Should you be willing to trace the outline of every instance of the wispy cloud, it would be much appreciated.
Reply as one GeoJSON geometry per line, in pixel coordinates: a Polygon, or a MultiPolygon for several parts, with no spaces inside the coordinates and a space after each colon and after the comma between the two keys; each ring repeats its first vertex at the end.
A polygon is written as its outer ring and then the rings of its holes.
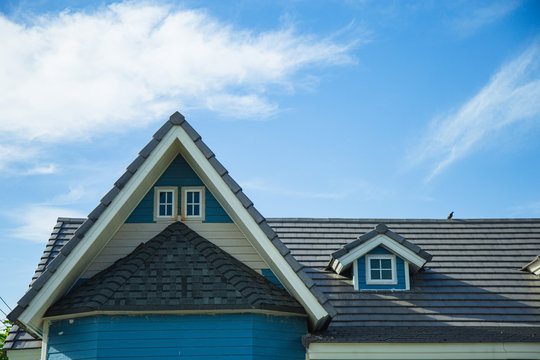
{"type": "Polygon", "coordinates": [[[540,215],[540,201],[534,201],[525,204],[512,207],[509,210],[513,217],[539,217],[540,215]]]}
{"type": "Polygon", "coordinates": [[[508,0],[509,1],[490,2],[485,6],[477,7],[471,10],[469,7],[466,7],[467,13],[462,15],[461,17],[454,22],[454,26],[461,35],[467,36],[472,34],[483,27],[491,24],[508,15],[521,5],[522,1],[516,0],[512,1],[508,0]]]}
{"type": "MultiPolygon", "coordinates": [[[[26,24],[17,23],[0,14],[0,46],[5,56],[0,56],[0,143],[3,147],[36,148],[41,143],[84,140],[99,134],[142,126],[177,109],[209,109],[228,117],[237,117],[257,120],[273,115],[280,106],[271,99],[272,91],[280,88],[293,89],[301,71],[313,65],[326,66],[351,62],[350,51],[355,38],[340,43],[332,36],[325,38],[298,33],[291,27],[262,32],[238,29],[199,10],[188,10],[136,1],[111,5],[92,12],[68,12],[29,19],[26,24]]],[[[0,160],[0,167],[10,162],[10,158],[3,156],[0,160]]]]}
{"type": "Polygon", "coordinates": [[[286,188],[282,186],[271,183],[263,179],[257,178],[241,182],[245,189],[269,193],[273,194],[278,195],[290,196],[298,198],[325,199],[337,199],[344,198],[347,194],[343,192],[321,192],[299,191],[292,189],[286,188]]]}
{"type": "Polygon", "coordinates": [[[496,73],[485,87],[456,111],[436,119],[432,122],[432,129],[421,143],[417,151],[413,153],[410,160],[413,164],[424,163],[430,163],[432,168],[427,180],[431,179],[455,161],[468,155],[477,145],[493,135],[498,135],[499,130],[519,121],[534,119],[537,125],[540,125],[540,41],[536,42],[496,73]]]}
{"type": "Polygon", "coordinates": [[[49,238],[52,230],[52,226],[56,223],[58,216],[75,217],[87,217],[75,210],[69,208],[43,205],[41,204],[34,204],[11,210],[8,215],[12,220],[18,224],[8,232],[9,237],[36,242],[46,242],[49,238]]]}

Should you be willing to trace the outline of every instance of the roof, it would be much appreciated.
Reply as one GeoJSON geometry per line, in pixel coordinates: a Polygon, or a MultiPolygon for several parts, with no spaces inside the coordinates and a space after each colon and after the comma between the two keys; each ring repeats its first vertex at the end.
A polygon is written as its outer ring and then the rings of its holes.
{"type": "Polygon", "coordinates": [[[160,142],[174,126],[180,126],[194,143],[225,183],[256,223],[260,229],[289,265],[314,298],[324,309],[326,315],[323,319],[319,319],[315,325],[317,327],[325,327],[335,312],[325,295],[318,290],[311,279],[303,269],[302,265],[291,255],[289,250],[281,241],[275,232],[268,224],[266,220],[257,210],[250,199],[242,192],[242,188],[236,183],[222,164],[216,159],[215,155],[202,140],[201,136],[197,133],[179,112],[175,112],[153,136],[152,140],[140,151],[138,156],[127,168],[126,172],[115,182],[113,187],[100,201],[98,205],[81,224],[70,239],[63,245],[52,261],[48,262],[43,268],[39,269],[39,277],[32,282],[29,289],[18,302],[16,306],[7,316],[10,321],[15,322],[42,288],[45,283],[49,280],[66,258],[84,237],[111,203],[126,185],[131,178],[143,164],[160,142]]]}
{"type": "Polygon", "coordinates": [[[501,327],[505,335],[518,333],[529,339],[539,340],[540,324],[540,278],[520,269],[538,254],[540,247],[540,219],[470,219],[466,220],[376,219],[303,219],[274,218],[268,221],[314,281],[318,289],[326,295],[337,312],[326,332],[320,333],[317,341],[324,341],[319,337],[338,338],[346,332],[348,341],[361,341],[369,333],[373,341],[384,338],[384,333],[371,332],[374,328],[381,329],[397,328],[400,342],[415,342],[419,337],[418,332],[437,327],[443,329],[429,336],[432,342],[466,340],[470,342],[495,341],[494,337],[486,337],[483,331],[501,327]],[[411,291],[394,292],[390,291],[355,291],[351,280],[326,269],[331,254],[348,244],[354,242],[358,236],[371,230],[379,223],[384,223],[413,244],[418,245],[433,256],[423,270],[411,276],[411,291]],[[464,337],[462,332],[454,329],[464,329],[468,335],[464,337]],[[409,326],[416,331],[406,331],[409,326]]]}
{"type": "MultiPolygon", "coordinates": [[[[537,255],[540,245],[540,219],[457,219],[449,220],[395,219],[339,219],[273,218],[267,220],[313,280],[317,287],[329,298],[338,313],[326,331],[305,336],[306,345],[312,342],[450,342],[539,341],[540,319],[540,278],[520,269],[537,255]],[[412,276],[411,291],[403,292],[378,291],[374,292],[362,292],[354,291],[350,280],[326,269],[331,254],[381,223],[386,224],[410,241],[428,251],[433,257],[424,270],[412,276]]],[[[27,343],[35,345],[30,336],[20,331],[17,345],[6,343],[6,347],[20,348],[25,347],[23,338],[28,338],[27,343]]],[[[80,219],[61,219],[54,230],[76,225],[80,219]]]]}
{"type": "MultiPolygon", "coordinates": [[[[72,237],[75,232],[85,220],[80,218],[58,218],[58,219],[44,250],[37,268],[32,278],[32,283],[39,277],[46,267],[56,256],[60,251],[60,250],[72,237]]],[[[3,350],[41,348],[41,341],[28,334],[21,328],[17,325],[13,325],[5,342],[3,350]]]]}
{"type": "Polygon", "coordinates": [[[199,235],[182,222],[175,222],[149,241],[140,245],[131,253],[96,275],[62,298],[47,311],[45,317],[99,311],[116,311],[205,310],[269,310],[305,314],[304,308],[286,292],[209,241],[199,235]]]}

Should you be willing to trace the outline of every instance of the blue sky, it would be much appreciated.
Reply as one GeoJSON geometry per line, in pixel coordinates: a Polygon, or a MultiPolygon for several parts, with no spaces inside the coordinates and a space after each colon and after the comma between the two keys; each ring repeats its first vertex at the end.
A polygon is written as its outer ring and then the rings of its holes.
{"type": "Polygon", "coordinates": [[[5,0],[0,3],[0,205],[0,251],[9,275],[3,278],[0,294],[12,307],[25,290],[57,216],[86,216],[170,114],[177,110],[184,114],[266,217],[323,217],[444,218],[452,210],[457,218],[504,217],[540,217],[540,3],[533,1],[434,1],[412,2],[376,1],[238,1],[234,3],[143,1],[117,2],[57,1],[23,1],[5,0]]]}

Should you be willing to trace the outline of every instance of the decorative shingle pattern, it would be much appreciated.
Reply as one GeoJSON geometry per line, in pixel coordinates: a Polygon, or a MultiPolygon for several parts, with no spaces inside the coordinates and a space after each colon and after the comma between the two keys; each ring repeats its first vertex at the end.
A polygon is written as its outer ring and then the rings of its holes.
{"type": "Polygon", "coordinates": [[[256,272],[199,235],[180,221],[168,226],[165,230],[149,241],[140,245],[130,254],[96,275],[61,299],[47,311],[46,316],[73,314],[94,311],[141,311],[164,310],[270,310],[304,314],[303,308],[286,292],[256,272]]]}
{"type": "Polygon", "coordinates": [[[373,331],[372,341],[381,334],[375,336],[376,329],[396,328],[401,331],[400,340],[415,342],[419,332],[432,327],[441,327],[441,332],[430,335],[431,341],[460,340],[471,342],[497,340],[474,329],[502,328],[503,337],[512,334],[530,339],[540,340],[540,281],[535,275],[519,270],[539,253],[540,245],[540,219],[430,220],[366,219],[267,219],[270,224],[313,280],[317,288],[327,296],[337,312],[325,334],[335,337],[347,328],[355,329],[348,340],[362,341],[360,337],[373,331]],[[384,223],[395,232],[434,256],[425,265],[423,270],[411,276],[411,291],[355,291],[351,280],[326,269],[331,254],[356,240],[359,235],[367,233],[380,223],[384,223]]]}

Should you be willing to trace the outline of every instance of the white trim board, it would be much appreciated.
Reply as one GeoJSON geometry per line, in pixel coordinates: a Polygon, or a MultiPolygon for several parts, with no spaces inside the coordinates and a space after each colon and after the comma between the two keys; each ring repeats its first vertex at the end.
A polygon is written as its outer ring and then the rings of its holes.
{"type": "Polygon", "coordinates": [[[314,343],[310,343],[305,356],[307,360],[329,360],[352,359],[468,359],[540,359],[540,343],[427,343],[314,343]]]}
{"type": "Polygon", "coordinates": [[[181,154],[217,200],[283,285],[303,306],[309,315],[311,324],[316,324],[328,316],[327,312],[276,248],[269,239],[187,133],[181,126],[175,125],[167,133],[123,188],[88,231],[82,240],[65,259],[51,277],[43,286],[17,319],[37,334],[41,334],[42,317],[48,308],[73,286],[80,276],[111,239],[150,189],[176,156],[181,154]]]}
{"type": "Polygon", "coordinates": [[[338,264],[333,265],[335,271],[339,274],[346,269],[358,258],[368,253],[375,248],[380,245],[386,248],[393,253],[403,258],[417,268],[421,268],[427,261],[409,249],[383,234],[379,234],[353,249],[349,252],[336,260],[338,264]]]}

